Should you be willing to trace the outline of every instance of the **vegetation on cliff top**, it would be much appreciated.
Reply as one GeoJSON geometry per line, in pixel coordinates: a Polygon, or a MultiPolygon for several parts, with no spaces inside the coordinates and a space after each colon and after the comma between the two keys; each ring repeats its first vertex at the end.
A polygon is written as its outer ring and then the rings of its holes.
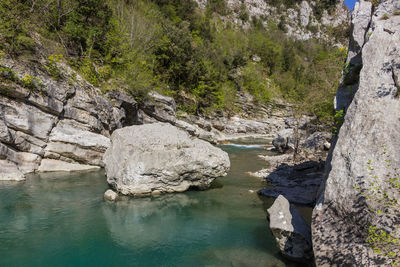
{"type": "Polygon", "coordinates": [[[345,54],[344,49],[336,48],[317,40],[297,41],[289,39],[282,30],[278,21],[270,21],[266,27],[253,18],[251,29],[244,30],[229,22],[223,21],[222,16],[228,11],[224,0],[209,0],[205,11],[200,10],[193,0],[87,0],[83,1],[47,0],[3,0],[0,4],[0,48],[10,56],[21,58],[36,52],[39,46],[47,52],[47,57],[53,54],[62,54],[64,59],[88,80],[103,90],[119,89],[127,91],[139,99],[145,96],[149,90],[157,90],[175,97],[181,109],[191,113],[202,113],[218,110],[231,111],[237,91],[246,91],[253,95],[257,103],[266,103],[275,98],[282,98],[298,104],[304,111],[314,114],[323,120],[332,119],[332,100],[338,84],[345,54]]]}

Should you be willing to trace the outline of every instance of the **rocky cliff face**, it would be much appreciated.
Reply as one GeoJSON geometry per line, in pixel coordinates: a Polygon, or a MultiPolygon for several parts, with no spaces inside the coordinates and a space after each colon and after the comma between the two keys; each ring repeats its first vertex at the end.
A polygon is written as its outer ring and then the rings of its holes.
{"type": "MultiPolygon", "coordinates": [[[[334,4],[328,8],[322,5],[323,1],[297,1],[292,6],[286,2],[259,0],[246,0],[242,1],[232,0],[227,0],[226,3],[228,10],[227,14],[224,19],[232,22],[245,28],[249,28],[252,22],[258,21],[265,25],[271,22],[276,22],[280,27],[284,28],[287,34],[298,40],[307,40],[313,38],[324,39],[338,43],[342,43],[346,39],[337,38],[332,35],[337,34],[348,27],[349,17],[349,13],[342,0],[336,1],[330,1],[334,4]]],[[[207,0],[195,0],[201,8],[206,8],[207,4],[207,0]]]]}
{"type": "MultiPolygon", "coordinates": [[[[374,241],[367,243],[368,236],[371,235],[371,226],[391,234],[393,238],[400,238],[399,228],[398,207],[388,204],[387,200],[400,198],[399,190],[391,185],[391,181],[395,181],[400,167],[399,147],[400,143],[400,102],[399,98],[400,58],[400,2],[395,0],[384,0],[373,11],[371,3],[361,0],[355,7],[352,20],[352,36],[348,61],[351,65],[349,71],[345,71],[343,82],[336,99],[336,108],[345,110],[345,116],[337,140],[328,162],[328,171],[325,189],[313,213],[313,245],[317,266],[347,265],[356,266],[380,266],[393,264],[395,259],[382,248],[380,253],[370,247],[380,245],[374,241]],[[350,75],[350,82],[345,84],[350,75]]],[[[391,246],[390,250],[398,257],[398,246],[391,246]]]]}
{"type": "Polygon", "coordinates": [[[87,82],[65,65],[58,63],[57,69],[61,76],[56,79],[49,76],[47,72],[43,70],[45,64],[24,64],[8,59],[2,61],[1,69],[0,92],[0,161],[1,169],[0,179],[23,179],[24,174],[40,171],[64,171],[94,169],[103,166],[102,157],[109,144],[109,137],[115,129],[135,123],[136,119],[131,116],[137,113],[137,104],[132,98],[115,92],[105,95],[87,82]],[[9,170],[13,170],[11,175],[9,170]]]}
{"type": "Polygon", "coordinates": [[[227,118],[222,116],[205,118],[183,114],[177,119],[175,100],[151,91],[148,99],[139,105],[132,97],[117,91],[102,92],[82,78],[74,71],[62,62],[52,62],[50,66],[46,58],[37,55],[31,62],[17,61],[7,58],[0,60],[0,180],[25,180],[25,174],[37,172],[68,171],[83,171],[104,168],[103,155],[110,144],[110,136],[115,130],[126,126],[159,122],[167,122],[186,131],[191,135],[213,143],[227,139],[249,135],[266,135],[272,137],[278,131],[286,127],[285,117],[290,116],[290,107],[281,104],[278,108],[271,106],[255,107],[248,95],[238,102],[243,111],[243,115],[227,118]]]}

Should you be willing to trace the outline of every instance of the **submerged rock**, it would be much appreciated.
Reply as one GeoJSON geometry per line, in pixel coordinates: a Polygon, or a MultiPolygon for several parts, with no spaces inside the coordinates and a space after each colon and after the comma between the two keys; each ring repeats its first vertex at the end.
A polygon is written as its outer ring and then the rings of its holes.
{"type": "Polygon", "coordinates": [[[108,183],[118,192],[125,195],[142,196],[150,195],[154,191],[161,193],[182,192],[187,190],[191,187],[202,189],[207,189],[215,178],[226,175],[230,165],[228,154],[220,149],[204,141],[189,136],[189,134],[167,123],[155,123],[144,125],[127,127],[115,131],[111,138],[111,145],[107,150],[103,158],[105,165],[108,183]]]}
{"type": "Polygon", "coordinates": [[[284,256],[292,260],[303,262],[310,260],[313,256],[311,238],[311,230],[309,225],[304,220],[299,212],[292,206],[286,198],[281,195],[275,200],[273,205],[267,210],[269,218],[269,225],[279,248],[284,256]]]}

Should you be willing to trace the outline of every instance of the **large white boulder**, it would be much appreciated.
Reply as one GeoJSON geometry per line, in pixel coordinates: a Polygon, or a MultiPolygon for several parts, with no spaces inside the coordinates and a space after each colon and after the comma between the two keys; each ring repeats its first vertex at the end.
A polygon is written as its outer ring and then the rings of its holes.
{"type": "Polygon", "coordinates": [[[155,123],[144,125],[127,127],[116,131],[112,134],[111,143],[103,158],[105,165],[108,183],[118,192],[125,195],[142,196],[149,195],[153,192],[161,193],[182,192],[194,187],[205,190],[215,178],[225,176],[230,167],[230,161],[227,153],[207,142],[191,137],[186,132],[166,123],[155,123]]]}

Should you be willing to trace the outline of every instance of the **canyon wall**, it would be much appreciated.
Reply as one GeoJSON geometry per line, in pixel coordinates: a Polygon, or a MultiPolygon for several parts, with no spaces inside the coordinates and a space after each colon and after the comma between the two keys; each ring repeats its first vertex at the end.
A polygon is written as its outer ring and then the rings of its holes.
{"type": "Polygon", "coordinates": [[[384,232],[394,238],[400,238],[399,227],[398,206],[387,201],[399,199],[398,180],[398,169],[400,165],[400,103],[399,95],[400,81],[400,2],[395,0],[384,0],[375,8],[368,2],[361,0],[355,7],[352,20],[352,34],[349,52],[348,67],[343,74],[343,80],[336,99],[336,107],[338,111],[342,110],[344,117],[343,126],[338,120],[338,127],[341,127],[327,163],[327,179],[321,197],[314,210],[312,227],[313,245],[317,266],[347,265],[352,266],[379,266],[392,264],[399,255],[398,245],[391,245],[380,239],[371,240],[375,232],[379,235],[384,232]],[[385,252],[385,248],[389,248],[392,253],[385,252]]]}

